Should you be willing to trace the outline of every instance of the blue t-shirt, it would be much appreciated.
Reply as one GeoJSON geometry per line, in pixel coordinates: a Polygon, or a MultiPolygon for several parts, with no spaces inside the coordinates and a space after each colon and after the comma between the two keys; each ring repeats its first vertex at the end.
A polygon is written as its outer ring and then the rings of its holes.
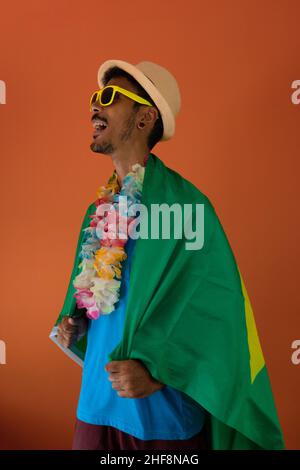
{"type": "Polygon", "coordinates": [[[169,440],[188,439],[201,431],[205,418],[205,410],[189,396],[169,386],[165,386],[161,389],[144,398],[125,398],[119,396],[108,378],[109,373],[104,370],[105,365],[109,362],[108,355],[121,342],[126,304],[129,287],[130,269],[135,240],[129,238],[126,246],[127,258],[123,261],[122,278],[120,289],[120,297],[115,309],[111,314],[101,316],[96,320],[90,320],[87,337],[87,347],[82,375],[82,385],[77,410],[77,419],[91,424],[112,426],[137,438],[144,440],[169,440]]]}

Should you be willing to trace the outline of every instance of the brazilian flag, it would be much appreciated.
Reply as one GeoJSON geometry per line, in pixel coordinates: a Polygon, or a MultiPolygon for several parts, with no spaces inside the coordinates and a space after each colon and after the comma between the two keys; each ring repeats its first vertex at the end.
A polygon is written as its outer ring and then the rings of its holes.
{"type": "MultiPolygon", "coordinates": [[[[192,206],[193,228],[203,232],[203,243],[200,249],[187,249],[187,237],[172,237],[178,224],[185,230],[186,224],[174,210],[170,226],[171,237],[141,237],[137,239],[133,257],[130,278],[130,286],[122,339],[106,360],[140,359],[155,379],[188,395],[207,411],[211,445],[212,450],[231,449],[284,449],[284,443],[270,382],[250,302],[244,282],[228,240],[213,206],[207,197],[190,182],[168,167],[151,152],[146,166],[141,203],[147,208],[140,220],[140,227],[147,222],[149,235],[153,224],[153,209],[165,204],[171,207],[175,204],[183,209],[188,205],[192,206]],[[197,219],[197,206],[204,208],[201,223],[197,219]]],[[[83,229],[89,225],[91,215],[97,208],[92,203],[86,212],[81,229],[73,270],[64,304],[50,337],[57,343],[57,326],[65,315],[75,315],[77,311],[72,282],[80,271],[79,256],[83,229]]],[[[83,365],[86,346],[86,336],[64,352],[83,365]]]]}

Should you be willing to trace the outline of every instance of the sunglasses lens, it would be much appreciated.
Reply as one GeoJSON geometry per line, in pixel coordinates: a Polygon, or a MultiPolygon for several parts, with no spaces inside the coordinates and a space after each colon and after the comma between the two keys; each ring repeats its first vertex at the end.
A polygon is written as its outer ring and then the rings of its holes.
{"type": "Polygon", "coordinates": [[[91,98],[91,103],[95,103],[97,96],[97,92],[94,92],[91,98]]]}
{"type": "Polygon", "coordinates": [[[108,104],[111,100],[113,92],[113,88],[112,87],[108,87],[104,89],[101,95],[101,103],[105,105],[106,104],[108,104]]]}

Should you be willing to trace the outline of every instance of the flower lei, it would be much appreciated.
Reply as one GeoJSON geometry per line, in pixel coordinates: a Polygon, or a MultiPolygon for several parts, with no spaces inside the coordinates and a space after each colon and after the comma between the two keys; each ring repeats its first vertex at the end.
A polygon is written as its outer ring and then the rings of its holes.
{"type": "MultiPolygon", "coordinates": [[[[121,189],[117,178],[117,174],[115,169],[106,186],[101,186],[97,191],[98,198],[95,202],[97,209],[95,213],[90,216],[92,219],[89,226],[83,230],[83,240],[79,256],[82,261],[79,265],[81,271],[72,282],[76,290],[74,295],[78,308],[86,308],[86,316],[91,319],[97,319],[100,314],[109,314],[115,310],[115,305],[119,299],[119,292],[121,283],[122,263],[127,257],[125,249],[135,217],[127,217],[123,215],[119,203],[119,196],[127,196],[127,207],[129,211],[131,204],[139,203],[141,199],[145,168],[137,163],[132,166],[132,170],[124,177],[121,189]],[[103,213],[102,203],[108,203],[110,208],[103,213]],[[115,229],[118,224],[119,234],[123,234],[121,239],[117,237],[115,229]]],[[[147,161],[147,155],[144,160],[145,165],[147,161]]]]}

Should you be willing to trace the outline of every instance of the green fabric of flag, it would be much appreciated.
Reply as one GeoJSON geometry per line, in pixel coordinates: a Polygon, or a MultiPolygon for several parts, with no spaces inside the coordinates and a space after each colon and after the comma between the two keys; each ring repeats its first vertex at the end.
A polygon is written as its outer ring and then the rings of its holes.
{"type": "MultiPolygon", "coordinates": [[[[141,223],[147,217],[149,235],[153,224],[153,218],[149,216],[153,204],[176,204],[183,208],[185,204],[192,205],[193,221],[196,217],[196,204],[202,205],[204,209],[204,222],[203,226],[204,242],[201,250],[186,249],[187,239],[173,237],[175,218],[178,226],[178,215],[171,218],[169,239],[157,238],[137,238],[132,261],[129,292],[122,339],[106,360],[140,359],[155,379],[188,395],[208,411],[212,450],[231,449],[284,449],[284,441],[277,413],[269,377],[258,335],[253,313],[244,282],[228,240],[213,206],[207,197],[190,182],[168,167],[154,154],[150,153],[145,172],[141,203],[148,209],[148,215],[141,216],[141,223]]],[[[64,316],[76,314],[75,290],[72,283],[79,271],[79,254],[82,238],[82,230],[90,224],[89,215],[96,211],[96,205],[91,203],[84,217],[78,242],[73,270],[63,308],[56,322],[56,328],[64,316]]],[[[82,365],[86,347],[86,336],[65,352],[82,365]]],[[[50,336],[57,343],[55,328],[50,336]]]]}

